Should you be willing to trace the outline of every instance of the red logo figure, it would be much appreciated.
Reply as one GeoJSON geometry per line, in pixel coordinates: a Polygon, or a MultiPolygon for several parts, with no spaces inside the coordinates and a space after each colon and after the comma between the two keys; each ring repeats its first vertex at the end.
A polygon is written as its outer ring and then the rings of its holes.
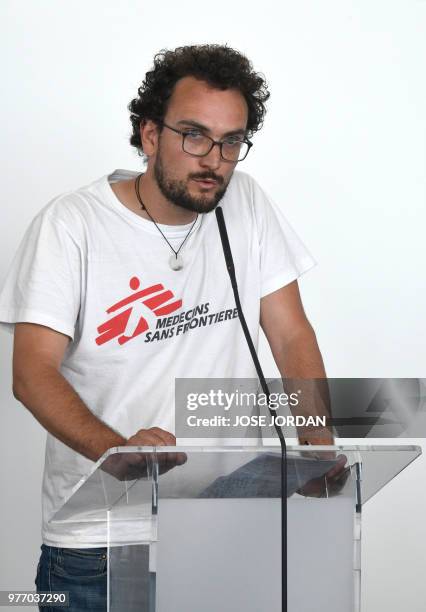
{"type": "Polygon", "coordinates": [[[179,309],[182,305],[182,300],[169,301],[175,297],[170,290],[165,290],[163,284],[157,284],[138,291],[141,281],[136,277],[132,277],[129,283],[130,287],[135,293],[121,300],[105,311],[109,314],[119,310],[130,304],[133,304],[96,328],[99,335],[95,340],[97,344],[101,345],[117,337],[120,345],[124,344],[147,330],[155,324],[155,317],[165,316],[179,309]],[[150,320],[150,325],[147,320],[150,320]]]}

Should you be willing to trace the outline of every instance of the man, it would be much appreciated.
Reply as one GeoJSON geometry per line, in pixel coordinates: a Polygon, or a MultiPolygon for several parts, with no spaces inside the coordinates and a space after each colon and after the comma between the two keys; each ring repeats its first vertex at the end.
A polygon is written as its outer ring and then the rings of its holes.
{"type": "MultiPolygon", "coordinates": [[[[105,544],[92,531],[93,525],[78,529],[69,524],[53,527],[48,522],[64,498],[108,448],[123,445],[174,446],[174,378],[256,378],[256,374],[236,312],[214,213],[210,214],[221,202],[236,267],[242,306],[256,346],[260,321],[282,377],[319,378],[326,376],[315,334],[303,311],[296,279],[314,264],[311,256],[277,209],[250,175],[234,171],[252,146],[249,138],[261,127],[269,94],[264,81],[244,56],[228,47],[206,45],[180,48],[159,54],[130,106],[133,131],[130,142],[148,162],[144,173],[116,171],[82,188],[55,198],[36,217],[25,235],[0,297],[0,319],[14,329],[13,392],[48,431],[43,489],[43,545],[37,580],[38,590],[49,590],[53,574],[72,581],[55,583],[75,597],[76,576],[98,577],[82,588],[99,594],[90,605],[102,607],[105,582],[105,544]]],[[[327,429],[320,438],[299,431],[300,442],[334,443],[327,429]]]]}

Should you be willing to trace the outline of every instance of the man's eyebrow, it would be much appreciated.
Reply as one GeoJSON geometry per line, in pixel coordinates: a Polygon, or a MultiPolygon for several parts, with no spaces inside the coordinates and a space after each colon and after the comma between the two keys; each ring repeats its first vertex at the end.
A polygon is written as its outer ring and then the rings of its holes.
{"type": "MultiPolygon", "coordinates": [[[[209,128],[193,120],[181,120],[177,122],[177,125],[186,125],[188,126],[195,127],[205,132],[210,132],[209,128]]],[[[240,135],[245,136],[246,134],[246,130],[242,128],[238,129],[237,129],[224,133],[226,134],[223,134],[224,137],[234,135],[240,135]]]]}

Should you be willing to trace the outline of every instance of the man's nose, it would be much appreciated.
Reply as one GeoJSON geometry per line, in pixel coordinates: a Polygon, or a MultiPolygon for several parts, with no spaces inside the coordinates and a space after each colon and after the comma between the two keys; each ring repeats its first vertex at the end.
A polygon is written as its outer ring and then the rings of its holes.
{"type": "Polygon", "coordinates": [[[213,169],[218,169],[220,166],[222,161],[220,149],[220,144],[215,143],[212,148],[208,154],[204,156],[199,158],[200,164],[203,167],[207,167],[213,169]]]}

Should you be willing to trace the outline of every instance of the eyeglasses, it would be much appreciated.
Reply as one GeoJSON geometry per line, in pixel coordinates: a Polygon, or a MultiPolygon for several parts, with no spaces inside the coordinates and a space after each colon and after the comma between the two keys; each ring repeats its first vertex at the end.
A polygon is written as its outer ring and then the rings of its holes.
{"type": "Polygon", "coordinates": [[[182,147],[183,151],[191,155],[199,157],[203,157],[209,154],[212,149],[215,145],[219,146],[221,157],[224,161],[231,162],[238,162],[244,160],[253,144],[253,143],[247,139],[240,136],[229,136],[222,141],[216,141],[204,134],[198,128],[188,128],[185,130],[179,130],[162,122],[159,122],[160,125],[168,128],[178,134],[182,135],[182,147]]]}

